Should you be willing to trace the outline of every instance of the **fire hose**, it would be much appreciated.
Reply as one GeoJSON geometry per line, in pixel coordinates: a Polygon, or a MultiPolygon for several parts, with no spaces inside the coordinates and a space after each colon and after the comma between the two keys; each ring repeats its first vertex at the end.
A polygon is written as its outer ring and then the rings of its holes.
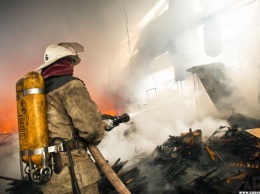
{"type": "Polygon", "coordinates": [[[92,156],[95,160],[99,166],[100,168],[106,176],[110,182],[114,187],[119,194],[131,194],[130,192],[124,184],[113,170],[108,164],[107,162],[99,150],[96,146],[92,144],[88,144],[87,146],[92,156]]]}
{"type": "MultiPolygon", "coordinates": [[[[107,162],[99,150],[96,146],[90,143],[86,143],[85,146],[87,147],[91,154],[94,159],[109,181],[114,187],[119,194],[131,194],[130,192],[124,184],[113,170],[108,164],[107,162]]],[[[128,114],[124,114],[120,116],[102,115],[102,119],[103,121],[106,125],[105,129],[106,131],[110,131],[115,127],[119,125],[120,123],[127,122],[131,119],[130,118],[128,114]]],[[[80,194],[80,190],[75,175],[72,159],[71,152],[70,154],[69,148],[66,141],[61,138],[56,137],[52,139],[51,145],[53,145],[55,140],[58,140],[62,142],[68,152],[68,155],[70,163],[70,167],[69,169],[71,174],[73,193],[76,194],[80,194]]]]}
{"type": "MultiPolygon", "coordinates": [[[[124,184],[110,166],[105,159],[102,154],[96,146],[92,144],[87,144],[87,146],[92,156],[95,160],[98,165],[103,172],[119,194],[131,194],[130,192],[124,184]]],[[[128,122],[130,118],[129,115],[125,114],[122,115],[118,117],[109,117],[109,115],[103,115],[104,120],[102,120],[108,124],[108,126],[106,127],[106,131],[110,131],[116,126],[123,122],[128,122]]]]}

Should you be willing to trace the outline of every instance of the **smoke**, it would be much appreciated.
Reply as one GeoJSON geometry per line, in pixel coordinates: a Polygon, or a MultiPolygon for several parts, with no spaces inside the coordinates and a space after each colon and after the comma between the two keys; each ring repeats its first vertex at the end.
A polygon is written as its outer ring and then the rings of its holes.
{"type": "Polygon", "coordinates": [[[128,165],[134,164],[134,163],[152,153],[154,149],[168,139],[169,135],[178,136],[182,133],[187,133],[191,127],[192,130],[201,129],[202,131],[203,137],[206,138],[212,134],[219,126],[228,126],[228,122],[218,117],[214,108],[209,100],[204,99],[204,103],[200,105],[200,115],[198,115],[198,108],[193,94],[185,97],[178,95],[178,93],[174,93],[171,95],[166,97],[156,98],[152,99],[149,104],[137,107],[135,106],[128,107],[129,111],[130,119],[129,123],[123,124],[115,128],[110,132],[106,133],[105,137],[99,146],[106,159],[108,159],[111,164],[119,158],[123,160],[129,160],[128,165]]]}
{"type": "MultiPolygon", "coordinates": [[[[183,72],[188,68],[193,66],[215,62],[223,62],[228,72],[227,77],[232,81],[226,84],[233,94],[229,97],[221,100],[234,103],[236,112],[250,113],[250,115],[258,116],[260,111],[255,111],[259,105],[257,92],[258,82],[257,70],[259,62],[255,49],[260,47],[255,42],[258,30],[254,27],[247,24],[246,22],[255,21],[257,17],[248,17],[255,9],[257,3],[249,5],[231,12],[226,12],[227,4],[217,5],[218,9],[214,10],[214,6],[206,13],[201,14],[196,18],[196,13],[189,13],[186,17],[182,16],[178,23],[170,23],[175,20],[165,17],[163,14],[143,29],[143,32],[137,35],[138,39],[135,45],[136,38],[133,42],[135,48],[128,64],[115,64],[111,65],[109,81],[110,86],[110,91],[121,95],[125,101],[124,108],[132,117],[130,124],[123,124],[107,134],[99,146],[106,158],[112,163],[119,158],[126,160],[134,159],[133,164],[136,160],[136,156],[141,158],[152,152],[156,146],[161,144],[167,139],[169,135],[179,135],[183,132],[187,132],[189,128],[196,129],[201,129],[204,138],[208,138],[219,126],[229,126],[229,124],[218,111],[201,84],[194,81],[188,74],[183,72]],[[210,46],[213,48],[218,46],[224,49],[214,57],[207,56],[203,44],[203,36],[198,34],[194,36],[194,33],[201,32],[201,26],[195,22],[208,21],[204,18],[208,16],[216,16],[216,13],[220,14],[216,17],[223,29],[221,29],[223,42],[213,42],[210,46]],[[165,73],[161,77],[161,82],[157,82],[156,77],[159,70],[166,69],[170,70],[174,65],[174,75],[169,79],[165,79],[165,73]],[[249,110],[241,106],[236,99],[242,96],[250,106],[249,110]],[[237,13],[248,19],[241,21],[241,25],[235,28],[236,24],[233,16],[238,17],[237,13]],[[186,22],[185,29],[178,28],[178,24],[182,24],[181,19],[186,22]],[[172,84],[173,82],[184,78],[186,81],[179,82],[180,86],[172,84]],[[159,59],[157,57],[165,53],[166,50],[168,53],[159,59]],[[187,19],[192,15],[194,16],[193,20],[187,19]],[[150,95],[150,91],[154,92],[153,98],[150,95]],[[170,30],[173,25],[175,25],[174,31],[170,30]],[[255,36],[252,36],[252,32],[248,34],[252,29],[255,36]],[[229,36],[236,34],[233,39],[229,36]],[[159,38],[166,37],[167,41],[159,38]],[[223,8],[225,8],[224,12],[219,11],[223,8]],[[251,27],[246,31],[246,26],[251,27]],[[179,30],[177,34],[176,29],[179,30]]],[[[118,58],[122,57],[122,60],[116,60],[122,62],[128,56],[125,51],[123,56],[115,56],[118,58]]],[[[182,11],[173,13],[178,16],[182,11]]],[[[206,3],[202,9],[207,10],[206,3]]],[[[238,3],[233,0],[228,3],[238,3]]],[[[213,37],[209,37],[214,39],[217,34],[215,33],[213,37]]],[[[130,45],[125,44],[125,48],[130,45]]]]}
{"type": "MultiPolygon", "coordinates": [[[[7,144],[0,145],[0,176],[16,179],[21,179],[19,161],[19,149],[18,138],[18,134],[12,134],[12,138],[9,139],[11,140],[5,143],[7,144]]],[[[5,190],[6,189],[11,187],[10,185],[6,185],[11,182],[9,181],[0,179],[0,193],[6,193],[5,190]]]]}
{"type": "MultiPolygon", "coordinates": [[[[184,97],[180,95],[176,92],[169,96],[165,97],[151,99],[148,104],[141,106],[142,105],[129,107],[129,111],[130,119],[129,123],[123,124],[107,133],[105,137],[99,146],[102,153],[111,165],[119,158],[123,161],[128,161],[123,170],[130,169],[137,164],[142,176],[146,176],[149,183],[148,185],[150,190],[154,192],[154,189],[160,190],[159,187],[168,186],[163,183],[158,183],[162,180],[161,176],[161,172],[156,173],[156,168],[152,169],[147,165],[142,165],[142,161],[152,154],[158,145],[162,145],[170,136],[178,136],[182,133],[188,133],[190,128],[194,131],[198,129],[202,129],[202,139],[204,141],[217,129],[221,126],[229,126],[228,122],[218,117],[215,108],[211,103],[209,99],[204,98],[203,104],[200,105],[200,115],[198,115],[198,109],[194,95],[188,95],[184,97]]],[[[198,174],[198,169],[191,167],[188,171],[187,179],[183,182],[188,182],[194,178],[194,174],[198,174]]],[[[198,99],[203,94],[198,94],[198,99]]],[[[168,185],[169,189],[173,186],[168,185]]],[[[168,189],[166,188],[161,188],[161,190],[168,189]]]]}

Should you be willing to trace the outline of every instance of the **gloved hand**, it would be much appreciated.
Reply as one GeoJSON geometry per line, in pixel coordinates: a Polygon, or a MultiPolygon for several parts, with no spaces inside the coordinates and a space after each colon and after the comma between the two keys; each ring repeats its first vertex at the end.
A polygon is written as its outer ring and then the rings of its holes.
{"type": "Polygon", "coordinates": [[[107,131],[111,131],[114,127],[118,126],[120,123],[127,122],[131,119],[130,118],[128,114],[125,113],[120,116],[113,116],[105,114],[101,115],[101,117],[103,121],[105,130],[107,131]]]}

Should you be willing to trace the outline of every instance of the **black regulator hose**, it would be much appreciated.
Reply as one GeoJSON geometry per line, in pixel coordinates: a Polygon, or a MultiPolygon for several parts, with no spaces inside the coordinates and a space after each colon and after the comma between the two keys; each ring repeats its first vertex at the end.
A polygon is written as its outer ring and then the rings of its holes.
{"type": "Polygon", "coordinates": [[[73,161],[72,157],[71,152],[67,143],[63,138],[58,137],[54,137],[51,141],[50,144],[53,145],[55,140],[58,140],[62,142],[66,149],[68,154],[70,164],[69,169],[71,175],[72,185],[73,190],[73,194],[81,194],[78,184],[75,174],[73,161]]]}

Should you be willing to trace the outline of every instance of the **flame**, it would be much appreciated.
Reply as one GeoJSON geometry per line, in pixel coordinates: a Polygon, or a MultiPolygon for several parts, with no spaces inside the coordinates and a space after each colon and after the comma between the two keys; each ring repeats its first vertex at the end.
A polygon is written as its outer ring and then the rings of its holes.
{"type": "Polygon", "coordinates": [[[9,122],[5,122],[2,127],[3,131],[4,134],[9,133],[11,133],[11,129],[10,124],[9,122]]]}
{"type": "Polygon", "coordinates": [[[113,109],[107,110],[102,110],[101,108],[101,112],[104,114],[114,115],[112,116],[117,115],[121,113],[118,113],[118,111],[113,109]]]}
{"type": "Polygon", "coordinates": [[[102,95],[96,96],[95,101],[99,108],[102,114],[107,114],[115,116],[116,115],[120,115],[124,113],[125,109],[124,105],[122,105],[122,102],[124,102],[120,95],[113,93],[107,93],[102,95]]]}
{"type": "Polygon", "coordinates": [[[2,121],[1,123],[0,121],[0,134],[2,133],[6,134],[7,133],[16,133],[17,131],[17,123],[16,118],[12,118],[12,119],[2,121]]]}
{"type": "Polygon", "coordinates": [[[0,123],[0,134],[13,133],[17,132],[16,128],[18,127],[14,125],[15,122],[10,121],[12,120],[5,120],[1,122],[0,123]]]}
{"type": "Polygon", "coordinates": [[[4,105],[1,107],[0,108],[0,133],[16,133],[18,130],[17,119],[16,114],[17,116],[16,109],[16,105],[15,101],[13,102],[9,101],[2,104],[4,105]]]}

